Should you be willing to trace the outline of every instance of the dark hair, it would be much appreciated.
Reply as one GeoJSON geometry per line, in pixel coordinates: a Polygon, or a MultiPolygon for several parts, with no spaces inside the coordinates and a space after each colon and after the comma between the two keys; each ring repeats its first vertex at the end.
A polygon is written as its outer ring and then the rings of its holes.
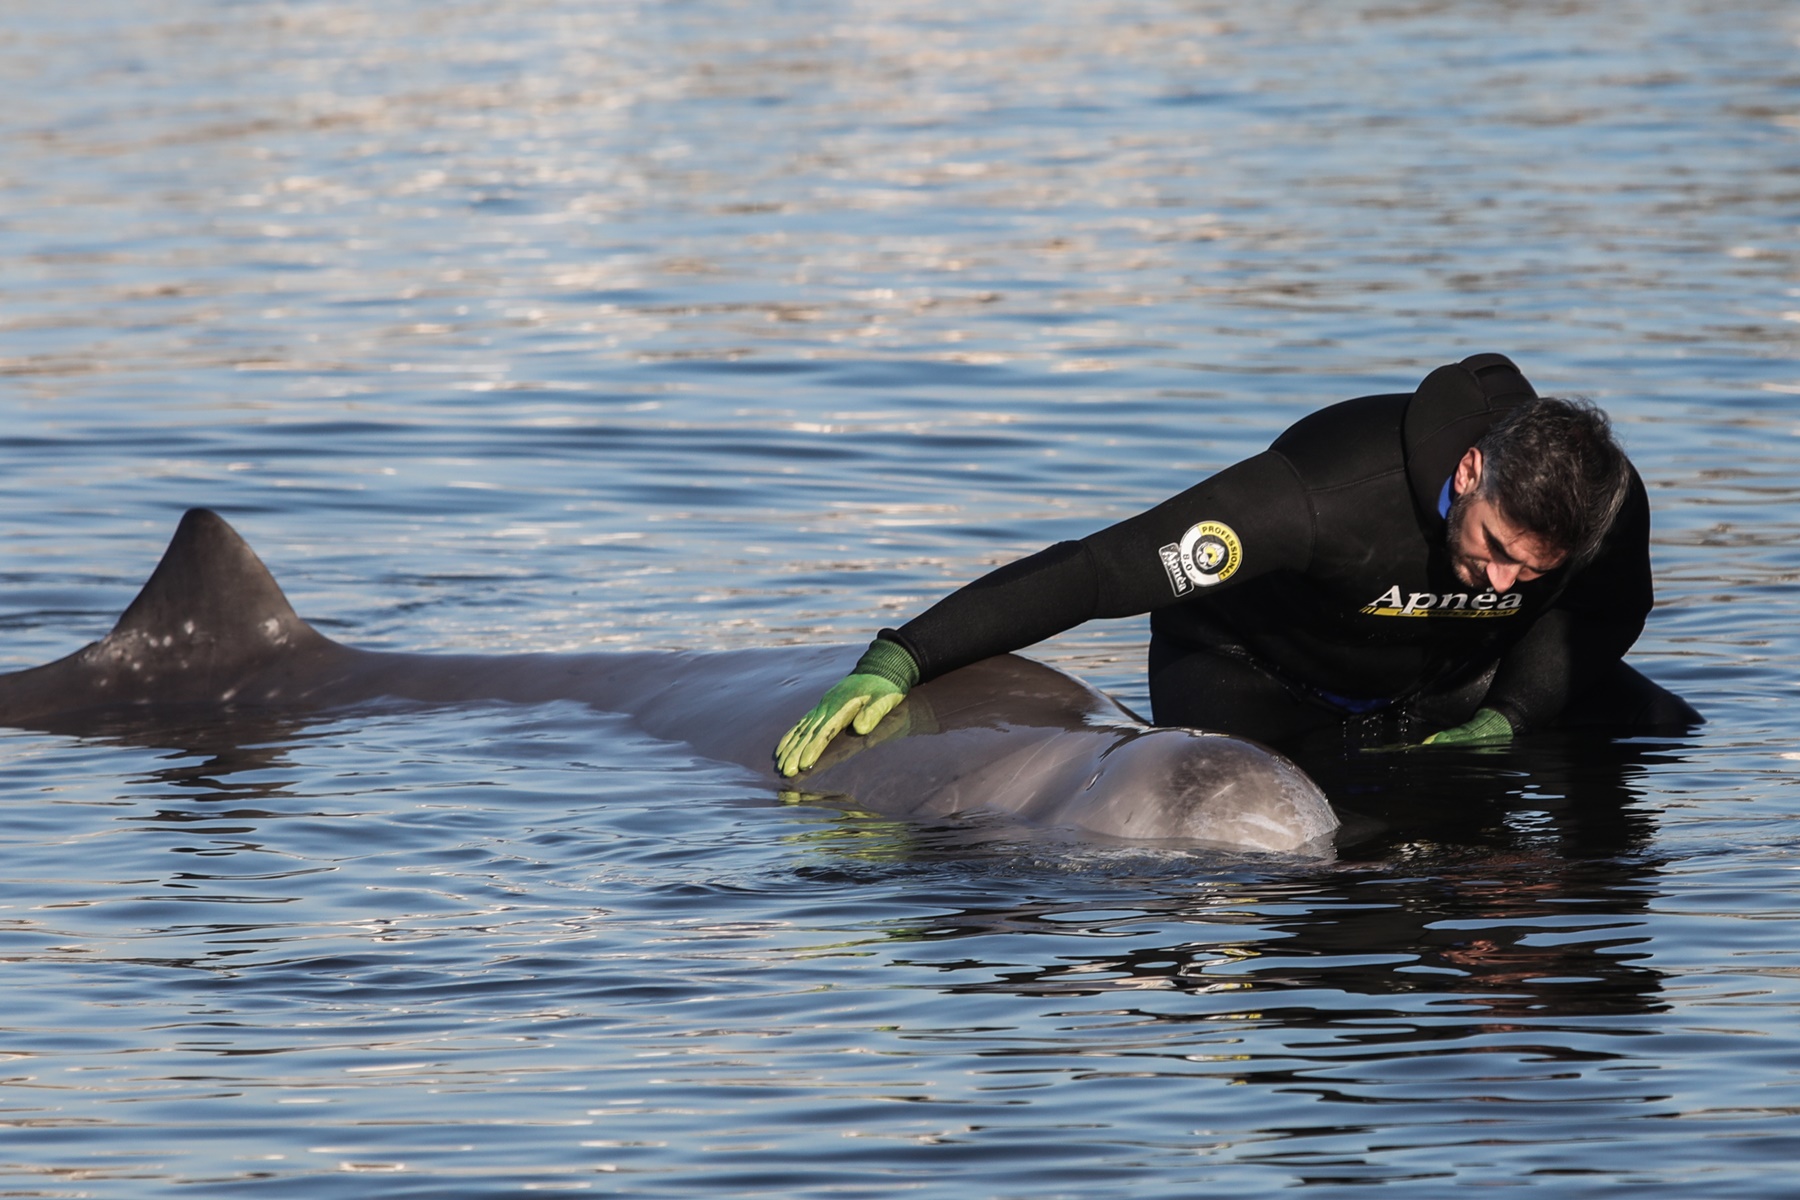
{"type": "Polygon", "coordinates": [[[1622,505],[1630,485],[1631,470],[1627,459],[1615,440],[1606,414],[1590,402],[1543,397],[1525,400],[1503,413],[1476,444],[1484,460],[1477,493],[1496,505],[1507,518],[1568,554],[1570,563],[1578,566],[1593,558],[1622,505]]]}

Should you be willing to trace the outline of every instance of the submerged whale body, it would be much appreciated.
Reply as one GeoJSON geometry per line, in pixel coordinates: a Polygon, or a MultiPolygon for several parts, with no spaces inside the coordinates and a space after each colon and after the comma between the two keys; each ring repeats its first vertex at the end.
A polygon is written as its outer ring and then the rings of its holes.
{"type": "Polygon", "coordinates": [[[1031,822],[1132,839],[1181,839],[1273,852],[1323,853],[1338,822],[1320,790],[1293,763],[1255,744],[1225,735],[1147,726],[1107,697],[1063,672],[1012,654],[986,660],[919,686],[870,736],[837,738],[816,767],[792,782],[777,776],[770,752],[781,734],[856,659],[857,647],[779,648],[715,653],[641,652],[489,656],[391,653],[353,649],[321,635],[296,614],[268,571],[243,539],[216,513],[188,511],[151,578],[106,638],[47,665],[0,676],[0,724],[80,733],[123,711],[259,710],[318,711],[386,698],[437,704],[571,700],[629,717],[645,734],[689,745],[708,758],[742,765],[775,789],[851,799],[865,809],[894,816],[937,817],[978,810],[1006,813],[1031,822]]]}

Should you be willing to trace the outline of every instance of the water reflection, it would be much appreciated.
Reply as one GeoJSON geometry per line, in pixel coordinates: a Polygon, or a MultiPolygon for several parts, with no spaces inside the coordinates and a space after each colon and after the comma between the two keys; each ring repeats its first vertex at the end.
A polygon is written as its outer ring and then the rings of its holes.
{"type": "MultiPolygon", "coordinates": [[[[945,986],[952,993],[1079,997],[1147,990],[1230,997],[1233,1012],[1261,1021],[1278,1008],[1282,1025],[1333,1026],[1360,1010],[1347,997],[1405,996],[1459,1006],[1469,1029],[1542,1016],[1627,1015],[1660,1011],[1660,974],[1648,964],[1643,918],[1659,887],[1655,816],[1640,802],[1648,769],[1682,761],[1691,747],[1678,741],[1610,741],[1572,736],[1532,738],[1505,752],[1318,756],[1306,764],[1347,815],[1336,864],[1303,864],[1201,851],[1144,852],[1124,873],[1109,867],[1089,880],[1128,890],[1118,915],[1089,920],[1082,905],[1050,900],[962,909],[942,918],[884,926],[884,941],[941,944],[1000,936],[1078,937],[1079,948],[1033,964],[1005,966],[974,954],[936,967],[959,977],[945,986]],[[1273,1002],[1305,993],[1333,997],[1318,1009],[1273,1002]]],[[[297,844],[270,832],[270,820],[323,816],[294,753],[327,729],[304,715],[241,710],[84,717],[90,740],[170,751],[132,780],[132,791],[156,806],[126,819],[148,828],[204,834],[205,844],[170,847],[198,858],[253,855],[222,874],[187,867],[168,874],[163,886],[180,889],[215,881],[284,880],[332,868],[295,860],[297,844]]],[[[878,886],[910,873],[941,883],[945,870],[979,878],[1008,862],[1066,859],[1064,870],[1083,870],[1085,843],[987,818],[927,825],[874,816],[847,806],[821,817],[823,798],[789,793],[783,800],[807,807],[804,828],[778,836],[813,859],[797,873],[814,882],[878,886]]],[[[291,900],[309,885],[289,882],[262,902],[291,900]]],[[[259,896],[194,896],[236,904],[259,896]]]]}
{"type": "MultiPolygon", "coordinates": [[[[432,825],[385,843],[376,829],[402,806],[364,777],[330,791],[319,765],[341,775],[358,761],[325,748],[347,725],[237,712],[209,720],[115,721],[106,737],[164,749],[130,789],[162,811],[125,820],[190,836],[214,814],[271,854],[321,853],[287,816],[327,792],[348,810],[329,844],[347,876],[283,880],[285,924],[251,922],[233,901],[184,926],[170,909],[131,909],[156,925],[139,936],[186,938],[177,951],[88,962],[88,995],[121,1004],[160,971],[154,1031],[119,1033],[121,1045],[167,1044],[171,1065],[158,1085],[336,1105],[305,1132],[273,1118],[263,1138],[314,1171],[313,1146],[356,1146],[355,1161],[404,1162],[423,1174],[454,1169],[409,1146],[392,1119],[405,1111],[491,1149],[494,1096],[530,1115],[507,1130],[541,1162],[563,1162],[575,1137],[656,1170],[705,1171],[684,1149],[702,1121],[711,1145],[762,1147],[729,1162],[748,1171],[762,1152],[801,1164],[817,1151],[797,1129],[849,1130],[857,1170],[888,1170],[886,1139],[913,1131],[1003,1161],[1008,1137],[1047,1119],[1069,1133],[1050,1156],[1070,1165],[1150,1156],[1175,1179],[1200,1148],[1238,1163],[1395,1179],[1403,1164],[1369,1146],[1420,1138],[1465,1161],[1497,1137],[1533,1138],[1574,1098],[1599,1101],[1604,1121],[1644,1112],[1660,1094],[1642,1080],[1668,1000],[1666,974],[1649,958],[1649,907],[1665,890],[1656,816],[1643,802],[1644,773],[1696,753],[1684,742],[1534,744],[1506,754],[1342,758],[1331,787],[1361,804],[1360,824],[1331,865],[1057,840],[996,823],[918,825],[801,805],[736,814],[668,796],[628,813],[520,806],[496,826],[513,847],[554,833],[546,858],[452,862],[454,832],[432,825]],[[743,846],[761,839],[787,861],[774,877],[737,872],[743,846]],[[486,908],[448,868],[495,874],[486,908]],[[398,857],[418,886],[401,889],[386,865],[398,857]]],[[[471,726],[454,720],[363,731],[379,751],[469,737],[471,726]]],[[[517,764],[532,720],[563,722],[558,735],[595,728],[587,713],[522,711],[508,715],[502,758],[517,764]]],[[[93,1074],[83,1097],[95,1111],[126,1088],[93,1074]]],[[[121,1145],[130,1133],[95,1131],[96,1144],[121,1145]]]]}
{"type": "Polygon", "coordinates": [[[1336,865],[1287,871],[1221,870],[1216,860],[1185,890],[1145,879],[1148,896],[1119,901],[1117,912],[1091,917],[1089,905],[1048,902],[971,910],[886,931],[894,939],[944,945],[1023,933],[1078,941],[1078,947],[1027,966],[937,955],[912,961],[957,976],[943,986],[952,993],[1071,997],[1116,996],[1131,990],[1176,992],[1207,1000],[1196,1009],[1163,1005],[1145,1019],[1162,1021],[1237,1019],[1292,1028],[1333,1028],[1379,1018],[1383,1031],[1356,1040],[1394,1055],[1417,1053],[1421,1044],[1483,1036],[1522,1023],[1542,1034],[1589,1016],[1634,1017],[1663,1011],[1662,973],[1650,965],[1648,922],[1665,861],[1655,851],[1656,819],[1639,801],[1643,771],[1679,758],[1680,743],[1534,740],[1507,753],[1342,758],[1327,789],[1362,804],[1336,865]],[[1383,998],[1375,1008],[1351,997],[1383,998]],[[1097,951],[1094,940],[1120,943],[1097,951]]]}
{"type": "MultiPolygon", "coordinates": [[[[194,5],[127,6],[12,6],[0,322],[7,331],[5,648],[11,666],[44,661],[105,630],[189,504],[251,514],[302,611],[336,613],[344,640],[408,649],[748,646],[858,639],[1001,560],[1095,528],[1250,452],[1318,403],[1410,382],[1414,368],[1492,347],[1519,354],[1543,390],[1585,392],[1609,407],[1656,498],[1660,607],[1639,651],[1715,722],[1704,739],[1529,763],[1503,756],[1309,764],[1355,820],[1331,866],[1060,843],[984,826],[924,827],[767,801],[581,720],[545,731],[445,714],[402,727],[194,722],[113,742],[6,737],[5,1034],[9,1186],[123,1196],[275,1178],[291,1194],[515,1195],[531,1184],[670,1194],[843,1195],[881,1180],[930,1190],[948,1161],[973,1193],[1254,1194],[1300,1185],[1532,1186],[1751,1196],[1791,1191],[1794,965],[1793,551],[1794,5],[1687,0],[1615,5],[1198,3],[1005,5],[761,6],[691,4],[194,5]]],[[[1141,628],[1119,624],[1041,650],[1101,686],[1141,695],[1141,628]]]]}
{"type": "Polygon", "coordinates": [[[1476,853],[1527,847],[1573,859],[1634,853],[1645,847],[1653,834],[1649,814],[1637,805],[1649,788],[1649,772],[1705,753],[1697,742],[1664,738],[1611,739],[1584,733],[1539,733],[1508,748],[1422,751],[1402,754],[1304,754],[1298,759],[1350,820],[1339,846],[1366,860],[1416,853],[1425,846],[1466,847],[1476,853]]]}
{"type": "MultiPolygon", "coordinates": [[[[296,760],[295,751],[321,736],[318,718],[299,713],[176,706],[156,711],[125,709],[57,715],[37,723],[44,732],[77,738],[86,746],[148,749],[157,752],[153,765],[126,778],[124,798],[154,805],[153,811],[133,815],[125,819],[149,826],[204,825],[204,832],[215,837],[252,835],[263,821],[298,816],[320,816],[303,794],[304,767],[296,760]]],[[[245,842],[186,850],[198,855],[220,855],[266,849],[260,844],[245,842]]]]}

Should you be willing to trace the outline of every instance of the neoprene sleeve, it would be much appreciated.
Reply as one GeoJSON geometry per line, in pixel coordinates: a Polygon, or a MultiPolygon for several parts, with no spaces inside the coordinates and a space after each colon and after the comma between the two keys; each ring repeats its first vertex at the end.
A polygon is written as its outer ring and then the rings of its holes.
{"type": "Polygon", "coordinates": [[[1180,602],[1196,594],[1193,586],[1177,593],[1159,550],[1201,519],[1226,521],[1243,537],[1244,560],[1230,580],[1209,590],[1218,591],[1278,569],[1303,569],[1311,553],[1312,525],[1305,493],[1288,462],[1275,453],[1265,452],[1227,468],[1149,510],[1074,542],[1063,542],[999,568],[957,590],[897,630],[883,630],[881,635],[906,647],[926,680],[978,660],[1030,646],[1089,620],[1135,616],[1180,602]]]}
{"type": "Polygon", "coordinates": [[[1020,649],[1080,624],[1093,616],[1097,582],[1091,557],[1082,542],[1065,541],[1001,567],[955,591],[898,630],[883,629],[878,636],[901,644],[918,664],[920,677],[927,680],[987,657],[1020,649]]]}

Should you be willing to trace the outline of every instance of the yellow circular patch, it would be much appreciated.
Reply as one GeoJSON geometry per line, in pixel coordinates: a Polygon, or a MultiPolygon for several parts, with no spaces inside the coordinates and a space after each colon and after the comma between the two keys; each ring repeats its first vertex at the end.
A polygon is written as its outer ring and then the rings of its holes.
{"type": "Polygon", "coordinates": [[[1205,521],[1196,524],[1186,531],[1179,543],[1179,558],[1182,571],[1197,587],[1208,587],[1223,582],[1236,572],[1242,561],[1242,545],[1234,530],[1221,522],[1205,521]]]}

